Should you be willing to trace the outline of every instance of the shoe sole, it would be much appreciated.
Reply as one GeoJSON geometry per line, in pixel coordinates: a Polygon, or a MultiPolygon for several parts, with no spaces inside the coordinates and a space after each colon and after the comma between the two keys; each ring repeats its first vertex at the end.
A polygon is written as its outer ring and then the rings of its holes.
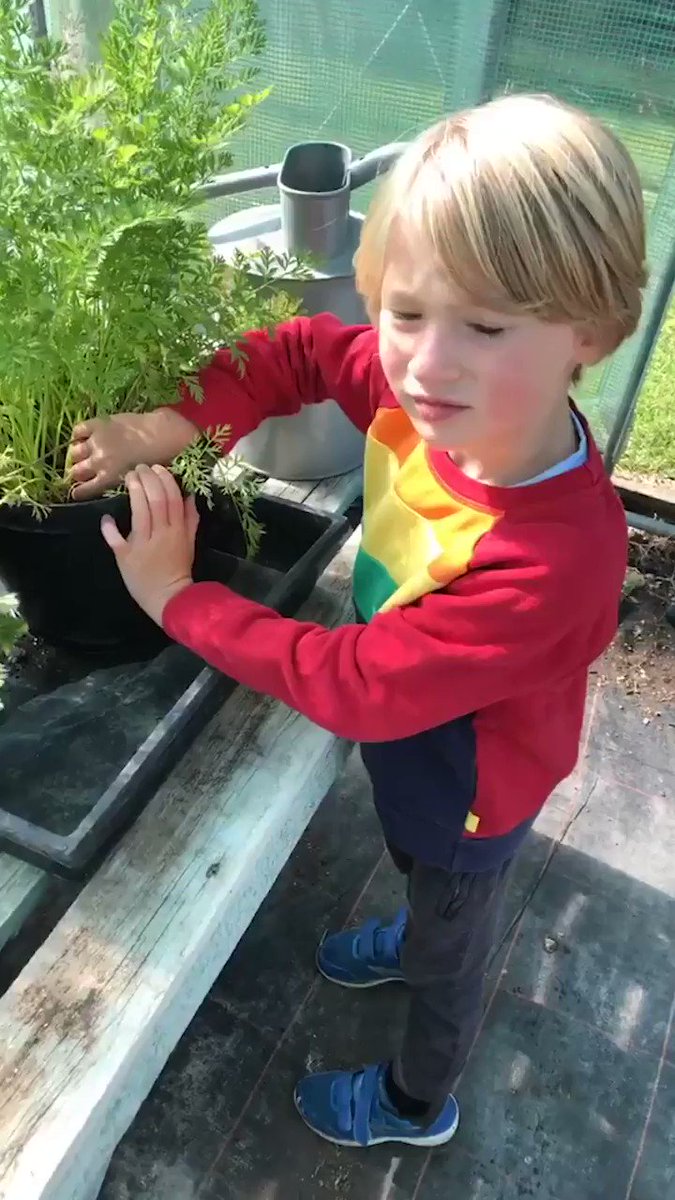
{"type": "Polygon", "coordinates": [[[375,987],[390,983],[406,983],[405,979],[400,976],[387,976],[380,978],[376,978],[363,982],[350,982],[337,978],[329,973],[322,967],[319,957],[320,945],[315,954],[315,962],[318,972],[328,981],[342,987],[350,989],[366,989],[375,987]]]}
{"type": "Polygon", "coordinates": [[[294,1092],[294,1104],[301,1118],[308,1128],[318,1136],[337,1146],[355,1149],[367,1149],[373,1146],[391,1142],[426,1148],[433,1148],[447,1143],[453,1138],[459,1126],[460,1118],[458,1113],[451,1129],[428,1138],[409,1138],[393,1136],[388,1137],[374,1138],[368,1142],[366,1146],[355,1142],[335,1138],[314,1126],[303,1113],[297,1094],[294,1092]]]}
{"type": "Polygon", "coordinates": [[[377,978],[363,982],[350,982],[339,979],[329,974],[321,965],[317,954],[315,960],[317,969],[322,976],[328,981],[344,988],[361,990],[376,987],[390,983],[405,983],[405,979],[401,977],[396,976],[377,978]]]}

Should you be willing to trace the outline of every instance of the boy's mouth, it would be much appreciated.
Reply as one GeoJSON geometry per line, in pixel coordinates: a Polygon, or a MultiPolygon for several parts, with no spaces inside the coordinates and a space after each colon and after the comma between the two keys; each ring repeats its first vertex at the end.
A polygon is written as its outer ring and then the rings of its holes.
{"type": "Polygon", "coordinates": [[[467,411],[468,406],[458,404],[452,401],[440,400],[425,398],[413,398],[416,411],[419,417],[424,421],[430,424],[438,423],[447,420],[460,413],[467,411]]]}

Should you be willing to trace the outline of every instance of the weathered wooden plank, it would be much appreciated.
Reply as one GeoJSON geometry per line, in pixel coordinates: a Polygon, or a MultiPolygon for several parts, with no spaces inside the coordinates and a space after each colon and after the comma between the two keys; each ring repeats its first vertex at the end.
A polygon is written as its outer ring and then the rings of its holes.
{"type": "MultiPolygon", "coordinates": [[[[346,745],[281,704],[239,689],[205,730],[105,864],[83,891],[0,1003],[0,1198],[9,1200],[92,1200],[101,1172],[176,1043],[235,946],[344,761],[346,745]]],[[[349,610],[352,565],[358,538],[356,533],[325,573],[302,614],[328,624],[338,623],[349,610]]]]}
{"type": "MultiPolygon", "coordinates": [[[[9,855],[0,852],[0,950],[19,930],[21,926],[42,897],[48,881],[46,876],[37,868],[22,862],[9,855]]],[[[0,576],[0,593],[9,589],[0,576]]]]}
{"type": "Polygon", "coordinates": [[[300,503],[308,501],[315,484],[311,481],[296,481],[292,482],[273,479],[268,479],[264,486],[264,493],[267,495],[300,503]]]}
{"type": "MultiPolygon", "coordinates": [[[[336,513],[344,512],[362,493],[362,469],[359,468],[344,475],[318,480],[284,481],[268,478],[265,482],[263,490],[266,495],[302,503],[306,502],[327,512],[336,513]]],[[[232,478],[241,467],[230,462],[223,460],[224,468],[232,478]]]]}
{"type": "Polygon", "coordinates": [[[38,868],[0,852],[0,949],[18,932],[23,922],[41,899],[48,885],[48,876],[38,868]]]}
{"type": "Polygon", "coordinates": [[[324,511],[344,513],[361,496],[363,487],[363,473],[360,468],[347,474],[338,477],[326,479],[316,484],[308,495],[307,500],[311,505],[324,511]]]}

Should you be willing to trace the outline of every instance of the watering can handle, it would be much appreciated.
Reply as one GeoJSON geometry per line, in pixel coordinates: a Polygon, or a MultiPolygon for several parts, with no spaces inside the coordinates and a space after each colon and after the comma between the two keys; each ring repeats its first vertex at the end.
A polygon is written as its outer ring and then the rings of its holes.
{"type": "Polygon", "coordinates": [[[372,181],[379,175],[387,171],[406,148],[407,143],[394,143],[384,145],[370,152],[359,159],[353,161],[350,165],[350,187],[352,191],[372,181]]]}
{"type": "Polygon", "coordinates": [[[277,163],[272,165],[215,176],[203,185],[197,185],[193,190],[196,201],[200,202],[224,196],[232,195],[251,190],[276,186],[282,163],[277,163]]]}
{"type": "MultiPolygon", "coordinates": [[[[194,188],[195,201],[201,202],[219,197],[232,195],[247,191],[276,186],[282,163],[277,163],[266,166],[215,176],[205,184],[194,188]]],[[[406,143],[389,143],[370,152],[361,158],[353,161],[350,165],[350,189],[354,190],[373,180],[380,174],[387,170],[406,148],[406,143]]]]}

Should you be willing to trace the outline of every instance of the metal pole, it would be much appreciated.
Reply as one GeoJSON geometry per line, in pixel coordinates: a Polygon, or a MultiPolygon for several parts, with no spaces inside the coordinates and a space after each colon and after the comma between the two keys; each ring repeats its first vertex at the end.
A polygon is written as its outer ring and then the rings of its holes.
{"type": "Polygon", "coordinates": [[[658,536],[667,537],[675,537],[675,524],[658,517],[647,517],[627,511],[626,516],[627,523],[629,527],[658,536]]]}
{"type": "Polygon", "coordinates": [[[34,0],[31,6],[31,18],[33,26],[33,32],[35,37],[39,38],[47,36],[47,24],[43,0],[34,0]]]}
{"type": "Polygon", "coordinates": [[[482,103],[491,98],[495,92],[497,72],[508,28],[511,0],[455,0],[455,4],[446,6],[447,19],[452,29],[449,60],[444,63],[445,84],[443,98],[443,109],[447,114],[482,103]]]}

